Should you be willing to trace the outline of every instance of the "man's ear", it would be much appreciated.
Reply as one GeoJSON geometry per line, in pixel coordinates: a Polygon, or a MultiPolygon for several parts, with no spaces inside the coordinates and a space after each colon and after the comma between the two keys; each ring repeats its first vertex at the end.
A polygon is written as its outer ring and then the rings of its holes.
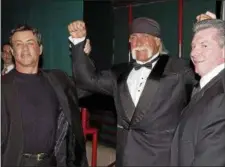
{"type": "Polygon", "coordinates": [[[128,42],[131,43],[132,36],[130,34],[128,42]]]}
{"type": "Polygon", "coordinates": [[[14,56],[14,52],[12,46],[10,46],[10,51],[12,55],[13,56],[14,56]]]}
{"type": "Polygon", "coordinates": [[[130,36],[128,41],[130,44],[131,40],[131,39],[130,36]]]}
{"type": "Polygon", "coordinates": [[[40,55],[42,55],[43,51],[43,45],[41,43],[40,48],[40,55]]]}
{"type": "Polygon", "coordinates": [[[160,46],[161,44],[161,39],[157,37],[155,37],[155,39],[157,46],[160,46]]]}

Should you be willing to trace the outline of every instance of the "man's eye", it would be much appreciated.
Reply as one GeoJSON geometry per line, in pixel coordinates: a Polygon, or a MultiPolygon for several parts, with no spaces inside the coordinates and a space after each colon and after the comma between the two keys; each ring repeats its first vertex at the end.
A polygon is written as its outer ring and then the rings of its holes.
{"type": "Polygon", "coordinates": [[[33,42],[29,42],[28,45],[34,45],[34,43],[33,42]]]}
{"type": "Polygon", "coordinates": [[[207,48],[207,45],[202,45],[202,47],[207,48]]]}
{"type": "Polygon", "coordinates": [[[21,43],[16,43],[16,47],[18,47],[22,45],[21,43]]]}

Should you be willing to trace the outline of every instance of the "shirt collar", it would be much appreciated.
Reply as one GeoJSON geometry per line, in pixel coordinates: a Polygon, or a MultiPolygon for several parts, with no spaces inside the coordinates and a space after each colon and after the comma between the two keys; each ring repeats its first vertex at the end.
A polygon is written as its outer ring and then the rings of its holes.
{"type": "Polygon", "coordinates": [[[211,80],[221,72],[225,67],[225,63],[219,65],[218,66],[205,75],[200,79],[200,88],[202,88],[211,80]]]}
{"type": "Polygon", "coordinates": [[[4,64],[4,68],[7,68],[9,71],[9,69],[13,69],[14,68],[14,64],[12,64],[5,66],[4,64]]]}

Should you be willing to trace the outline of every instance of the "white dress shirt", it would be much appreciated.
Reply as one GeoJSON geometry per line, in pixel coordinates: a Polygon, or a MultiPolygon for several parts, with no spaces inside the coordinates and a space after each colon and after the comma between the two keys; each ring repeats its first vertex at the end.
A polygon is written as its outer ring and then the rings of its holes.
{"type": "Polygon", "coordinates": [[[75,45],[85,40],[86,37],[78,38],[73,38],[70,36],[69,35],[69,40],[75,45]]]}
{"type": "Polygon", "coordinates": [[[225,68],[225,63],[224,63],[220,65],[215,68],[200,79],[200,87],[201,89],[215,77],[225,68]]]}
{"type": "Polygon", "coordinates": [[[2,72],[0,73],[3,75],[7,74],[8,73],[12,70],[14,69],[14,64],[10,64],[12,65],[9,65],[3,68],[2,72]],[[4,74],[1,73],[5,72],[4,73],[4,74]]]}
{"type": "MultiPolygon", "coordinates": [[[[140,68],[142,69],[136,70],[133,68],[129,75],[127,80],[127,84],[129,89],[130,94],[132,98],[134,105],[137,106],[138,102],[143,90],[146,83],[147,79],[150,74],[152,70],[145,67],[140,68]]],[[[139,61],[135,61],[140,64],[144,64],[149,62],[158,56],[159,56],[159,53],[156,53],[151,59],[144,63],[139,61]]],[[[157,62],[158,61],[156,61],[152,63],[152,67],[154,67],[157,62]]]]}
{"type": "MultiPolygon", "coordinates": [[[[150,74],[152,70],[145,67],[142,67],[142,68],[138,70],[132,69],[132,70],[129,75],[127,81],[128,88],[134,104],[136,106],[139,100],[140,96],[141,95],[148,77],[150,74]]],[[[70,35],[69,40],[75,45],[85,40],[85,37],[81,38],[72,38],[70,35]]],[[[137,61],[137,63],[142,64],[148,63],[149,62],[158,56],[159,56],[159,53],[156,53],[151,59],[144,63],[139,61],[137,61]]],[[[156,61],[152,63],[152,67],[154,67],[157,62],[158,61],[156,61]]]]}

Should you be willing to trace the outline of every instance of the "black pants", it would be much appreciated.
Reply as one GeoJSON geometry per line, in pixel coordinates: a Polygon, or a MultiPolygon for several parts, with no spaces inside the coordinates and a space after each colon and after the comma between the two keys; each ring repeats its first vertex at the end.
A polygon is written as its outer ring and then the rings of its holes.
{"type": "Polygon", "coordinates": [[[44,159],[39,161],[35,158],[29,157],[30,158],[22,156],[21,161],[20,167],[21,165],[21,167],[25,166],[34,167],[55,167],[56,165],[56,161],[55,157],[47,158],[44,159]]]}

